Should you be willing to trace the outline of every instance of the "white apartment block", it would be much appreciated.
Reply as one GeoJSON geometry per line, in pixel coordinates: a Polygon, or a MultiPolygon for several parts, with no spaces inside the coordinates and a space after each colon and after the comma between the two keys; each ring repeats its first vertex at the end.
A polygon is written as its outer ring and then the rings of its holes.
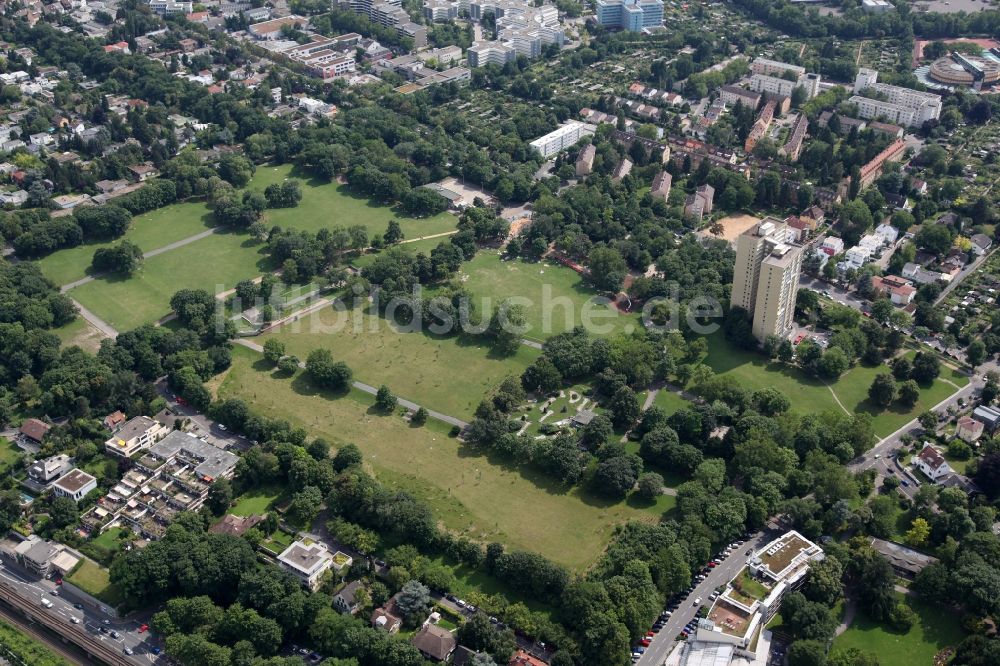
{"type": "Polygon", "coordinates": [[[745,309],[752,316],[752,334],[761,342],[769,335],[786,336],[791,329],[802,259],[802,247],[792,244],[794,230],[784,223],[773,218],[765,218],[762,222],[741,234],[737,241],[737,252],[731,296],[731,304],[745,309]]]}
{"type": "Polygon", "coordinates": [[[467,50],[467,60],[469,67],[474,68],[482,67],[491,64],[495,64],[501,66],[516,59],[517,53],[513,47],[497,41],[485,41],[476,43],[467,50]]]}
{"type": "Polygon", "coordinates": [[[414,48],[421,48],[427,45],[427,28],[412,22],[407,13],[401,6],[401,0],[339,0],[337,4],[348,8],[357,13],[365,14],[374,22],[385,27],[394,28],[401,35],[413,38],[414,48]]]}
{"type": "Polygon", "coordinates": [[[797,79],[802,77],[807,73],[804,67],[767,59],[765,58],[756,58],[750,65],[751,74],[756,74],[770,76],[780,76],[786,72],[790,72],[794,74],[797,79]]]}
{"type": "Polygon", "coordinates": [[[817,74],[805,74],[792,81],[780,76],[764,74],[754,74],[750,80],[749,86],[751,91],[786,97],[790,97],[795,88],[802,87],[805,91],[808,98],[812,98],[819,94],[819,85],[821,77],[817,74]]]}
{"type": "Polygon", "coordinates": [[[592,136],[597,128],[593,125],[573,120],[569,120],[560,127],[552,132],[530,142],[530,146],[536,149],[546,158],[556,154],[572,146],[585,136],[592,136]]]}
{"type": "Polygon", "coordinates": [[[940,95],[877,82],[878,71],[862,67],[858,72],[854,86],[855,95],[849,101],[858,105],[860,115],[865,118],[885,117],[897,124],[909,126],[918,126],[929,120],[938,119],[942,109],[942,100],[940,95]],[[859,94],[866,91],[872,91],[884,95],[886,100],[868,100],[859,94]]]}
{"type": "Polygon", "coordinates": [[[180,0],[149,0],[149,7],[152,12],[162,16],[181,14],[187,14],[193,12],[193,2],[180,0]]]}

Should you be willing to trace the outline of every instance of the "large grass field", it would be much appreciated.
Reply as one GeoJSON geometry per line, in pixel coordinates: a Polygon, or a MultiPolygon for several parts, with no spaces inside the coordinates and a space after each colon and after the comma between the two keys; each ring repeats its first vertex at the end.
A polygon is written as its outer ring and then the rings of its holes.
{"type": "Polygon", "coordinates": [[[238,281],[254,277],[271,268],[262,246],[243,234],[223,232],[146,260],[140,271],[130,278],[104,277],[71,290],[69,295],[120,331],[129,330],[145,323],[150,323],[170,313],[169,300],[180,289],[204,289],[216,293],[233,288],[238,281]]]}
{"type": "Polygon", "coordinates": [[[577,272],[567,267],[546,261],[533,263],[516,260],[502,260],[498,251],[483,250],[460,268],[459,281],[476,299],[476,312],[491,313],[502,300],[516,297],[525,308],[527,323],[530,327],[523,337],[539,341],[582,324],[594,334],[610,334],[639,327],[638,314],[623,314],[596,293],[577,272]]]}
{"type": "Polygon", "coordinates": [[[895,404],[886,409],[878,409],[867,402],[867,390],[878,373],[889,372],[888,366],[874,367],[859,365],[849,370],[835,382],[828,383],[821,379],[809,377],[797,369],[778,363],[771,363],[760,354],[741,350],[728,343],[719,332],[708,337],[708,354],[704,361],[719,375],[731,378],[740,385],[752,391],[771,386],[785,395],[792,403],[792,409],[803,413],[835,410],[873,414],[875,433],[881,437],[887,436],[967,383],[969,379],[946,367],[942,367],[942,375],[930,386],[922,387],[920,399],[913,408],[907,409],[895,404]]]}
{"type": "Polygon", "coordinates": [[[859,612],[848,629],[833,641],[833,651],[855,647],[876,655],[880,666],[909,666],[934,663],[934,655],[946,647],[958,644],[965,636],[960,624],[960,616],[917,599],[908,597],[905,602],[917,613],[918,620],[908,633],[899,633],[869,619],[859,612]]]}
{"type": "Polygon", "coordinates": [[[59,286],[86,276],[94,253],[98,248],[109,246],[126,239],[138,245],[145,253],[202,232],[213,226],[213,218],[210,210],[204,202],[186,202],[172,205],[135,217],[129,229],[122,238],[111,242],[88,242],[76,247],[58,251],[40,260],[39,264],[44,274],[59,286]]]}
{"type": "Polygon", "coordinates": [[[3,437],[0,437],[0,473],[5,473],[24,455],[24,451],[13,442],[3,437]]]}
{"type": "Polygon", "coordinates": [[[233,365],[218,390],[221,397],[240,397],[264,414],[283,418],[307,428],[312,436],[323,437],[337,445],[352,441],[362,449],[366,463],[386,486],[407,490],[428,503],[446,527],[483,541],[498,540],[512,547],[532,550],[579,571],[596,561],[606,544],[615,525],[632,519],[657,520],[647,508],[629,506],[627,502],[608,504],[577,489],[567,490],[528,468],[515,468],[497,463],[448,435],[447,427],[432,419],[423,428],[412,427],[398,415],[385,415],[373,409],[373,397],[356,391],[336,396],[316,390],[300,372],[293,379],[272,373],[258,355],[238,346],[234,351],[233,365]]]}
{"type": "Polygon", "coordinates": [[[269,227],[275,225],[314,232],[320,229],[338,226],[362,225],[367,229],[370,237],[385,232],[390,220],[395,219],[400,225],[405,237],[409,239],[455,230],[457,218],[448,212],[425,218],[413,218],[399,214],[392,208],[375,203],[368,199],[354,194],[345,185],[321,182],[296,172],[293,165],[285,164],[280,166],[266,165],[258,167],[248,188],[262,192],[268,185],[294,178],[300,181],[303,197],[298,207],[285,209],[270,209],[265,212],[264,221],[269,227]]]}
{"type": "Polygon", "coordinates": [[[404,332],[381,317],[365,313],[359,308],[348,311],[328,307],[284,326],[258,340],[261,344],[269,337],[275,337],[285,343],[287,352],[304,360],[312,349],[324,347],[330,350],[335,359],[345,361],[354,371],[356,379],[374,386],[385,384],[398,395],[440,412],[468,420],[488,390],[510,375],[519,376],[538,354],[537,350],[523,346],[511,357],[496,357],[481,339],[451,336],[441,337],[421,332],[404,332]]]}

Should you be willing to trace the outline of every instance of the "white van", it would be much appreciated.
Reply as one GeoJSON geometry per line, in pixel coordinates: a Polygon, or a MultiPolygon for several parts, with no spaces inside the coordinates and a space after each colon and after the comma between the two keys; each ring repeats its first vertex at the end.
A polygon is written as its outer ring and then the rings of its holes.
{"type": "Polygon", "coordinates": [[[47,598],[43,596],[40,601],[41,605],[46,608],[49,609],[53,607],[53,603],[47,598]]]}

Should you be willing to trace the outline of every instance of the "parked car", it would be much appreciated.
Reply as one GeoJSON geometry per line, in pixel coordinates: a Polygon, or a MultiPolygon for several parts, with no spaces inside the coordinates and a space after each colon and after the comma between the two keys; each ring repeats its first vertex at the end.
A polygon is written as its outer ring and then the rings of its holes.
{"type": "Polygon", "coordinates": [[[647,647],[650,645],[651,641],[647,638],[642,638],[644,639],[640,640],[640,645],[643,647],[647,647]]]}
{"type": "Polygon", "coordinates": [[[701,597],[698,597],[694,600],[693,605],[696,606],[700,606],[702,602],[702,601],[701,597]]]}

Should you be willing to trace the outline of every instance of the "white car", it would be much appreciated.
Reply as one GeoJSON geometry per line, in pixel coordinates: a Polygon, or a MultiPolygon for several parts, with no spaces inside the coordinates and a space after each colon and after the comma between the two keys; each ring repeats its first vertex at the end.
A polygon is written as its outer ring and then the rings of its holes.
{"type": "Polygon", "coordinates": [[[702,601],[701,597],[699,597],[695,599],[693,603],[694,606],[700,606],[702,602],[702,601]]]}
{"type": "Polygon", "coordinates": [[[71,616],[70,618],[70,622],[74,624],[78,624],[80,623],[80,619],[74,616],[71,616]]]}

